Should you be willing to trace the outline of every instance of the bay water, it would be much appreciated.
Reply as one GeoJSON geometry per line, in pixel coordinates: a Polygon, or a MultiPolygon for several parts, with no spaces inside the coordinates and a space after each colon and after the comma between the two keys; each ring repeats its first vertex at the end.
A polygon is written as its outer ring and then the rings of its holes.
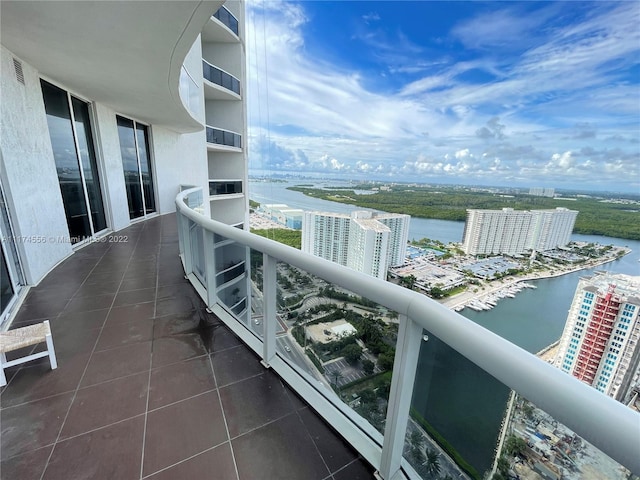
{"type": "MultiPolygon", "coordinates": [[[[432,335],[423,343],[419,361],[413,400],[413,407],[481,474],[490,469],[508,395],[509,389],[432,335]]],[[[594,269],[640,276],[640,242],[600,236],[573,234],[572,240],[631,247],[632,252],[623,258],[590,270],[585,270],[553,278],[530,281],[537,289],[525,289],[514,298],[503,299],[490,311],[477,312],[467,308],[461,312],[464,316],[532,353],[538,352],[558,339],[562,332],[579,277],[591,275],[594,269]]],[[[342,213],[349,213],[359,207],[315,198],[287,189],[292,183],[251,182],[249,190],[250,198],[261,203],[284,203],[293,208],[342,213]]],[[[462,241],[464,222],[414,218],[410,222],[409,238],[413,240],[429,238],[445,243],[462,241]]],[[[349,184],[336,182],[300,182],[319,188],[349,184]]]]}

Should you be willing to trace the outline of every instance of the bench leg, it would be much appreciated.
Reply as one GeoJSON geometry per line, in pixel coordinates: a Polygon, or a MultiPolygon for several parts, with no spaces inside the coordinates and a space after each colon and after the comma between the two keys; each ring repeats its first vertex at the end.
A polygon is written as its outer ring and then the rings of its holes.
{"type": "Polygon", "coordinates": [[[50,361],[51,369],[56,369],[57,367],[57,361],[56,357],[53,342],[52,337],[49,333],[49,335],[46,335],[45,339],[49,356],[50,361]]]}
{"type": "Polygon", "coordinates": [[[6,379],[6,377],[4,371],[4,365],[6,362],[6,357],[4,353],[0,353],[0,386],[4,386],[7,384],[6,379]]]}

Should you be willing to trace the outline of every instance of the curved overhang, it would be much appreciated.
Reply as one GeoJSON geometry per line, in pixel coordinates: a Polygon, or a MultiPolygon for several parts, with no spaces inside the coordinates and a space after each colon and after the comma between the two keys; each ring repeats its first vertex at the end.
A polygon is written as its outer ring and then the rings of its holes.
{"type": "Polygon", "coordinates": [[[32,65],[42,75],[84,97],[107,105],[120,114],[131,116],[141,121],[163,126],[179,132],[191,132],[201,130],[204,126],[190,114],[180,98],[179,89],[180,72],[185,58],[204,26],[223,1],[61,1],[4,1],[0,2],[1,43],[18,57],[32,65]]]}

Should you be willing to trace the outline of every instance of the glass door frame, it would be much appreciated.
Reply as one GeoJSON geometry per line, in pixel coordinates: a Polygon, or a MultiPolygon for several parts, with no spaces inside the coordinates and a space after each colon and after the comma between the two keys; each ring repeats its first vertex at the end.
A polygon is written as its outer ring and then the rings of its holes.
{"type": "Polygon", "coordinates": [[[13,290],[13,294],[11,299],[6,306],[1,306],[0,317],[0,331],[3,331],[6,323],[11,316],[13,308],[19,303],[19,299],[25,291],[26,279],[20,256],[21,254],[15,239],[14,229],[11,215],[2,183],[2,178],[0,178],[0,208],[4,209],[4,212],[0,212],[0,233],[3,241],[0,241],[0,254],[3,258],[7,269],[10,283],[13,290]],[[9,246],[7,242],[12,242],[12,246],[9,246]],[[12,248],[12,252],[7,251],[12,248]]]}
{"type": "Polygon", "coordinates": [[[158,208],[158,201],[156,179],[157,178],[154,158],[152,136],[152,127],[149,123],[142,122],[130,116],[116,113],[116,125],[117,127],[118,117],[132,122],[133,126],[132,128],[133,132],[138,174],[138,179],[142,204],[142,215],[138,217],[130,218],[130,222],[132,223],[147,219],[154,216],[159,215],[158,208]],[[151,176],[151,185],[153,189],[153,198],[155,209],[153,212],[147,213],[147,207],[145,197],[144,187],[142,173],[139,143],[137,132],[138,125],[144,126],[146,130],[146,136],[147,144],[145,147],[148,157],[151,176]]]}
{"type": "Polygon", "coordinates": [[[97,118],[94,107],[94,102],[60,85],[45,76],[39,76],[40,82],[44,81],[65,92],[70,116],[70,120],[77,160],[81,179],[85,205],[87,209],[87,215],[91,233],[91,236],[81,241],[70,244],[74,250],[90,243],[91,239],[99,238],[107,233],[110,229],[111,219],[109,205],[105,198],[106,190],[104,164],[102,158],[97,127],[97,118]],[[105,228],[99,231],[95,231],[92,215],[91,205],[89,199],[89,194],[80,152],[81,153],[76,124],[76,118],[73,106],[73,97],[87,106],[90,124],[89,127],[95,159],[98,184],[102,202],[103,214],[105,218],[105,228]]]}

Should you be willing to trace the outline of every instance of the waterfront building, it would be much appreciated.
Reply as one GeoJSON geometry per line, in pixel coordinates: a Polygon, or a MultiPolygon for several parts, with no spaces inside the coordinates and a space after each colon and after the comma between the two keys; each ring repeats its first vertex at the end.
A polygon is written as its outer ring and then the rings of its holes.
{"type": "Polygon", "coordinates": [[[302,220],[304,213],[304,211],[300,209],[294,209],[285,204],[261,204],[258,210],[259,213],[267,217],[271,220],[291,229],[300,230],[302,229],[302,220]]]}
{"type": "Polygon", "coordinates": [[[553,198],[555,194],[555,189],[553,188],[535,187],[531,187],[529,190],[529,195],[537,196],[541,196],[553,198]]]}
{"type": "Polygon", "coordinates": [[[531,241],[530,249],[541,252],[554,249],[568,244],[571,240],[571,236],[578,212],[564,208],[555,208],[557,209],[539,210],[534,210],[530,212],[532,215],[532,225],[533,231],[531,241]]]}
{"type": "Polygon", "coordinates": [[[348,247],[347,266],[353,269],[381,279],[386,279],[388,264],[390,241],[390,228],[372,217],[371,212],[360,211],[352,213],[347,241],[348,247]]]}
{"type": "Polygon", "coordinates": [[[560,341],[555,363],[559,368],[600,391],[620,401],[625,401],[640,384],[640,348],[638,344],[640,337],[640,277],[602,272],[589,277],[580,278],[560,341]]]}
{"type": "Polygon", "coordinates": [[[301,248],[303,252],[306,252],[342,265],[347,265],[349,230],[351,219],[350,215],[337,213],[331,213],[311,212],[305,211],[303,220],[301,248]]]}
{"type": "Polygon", "coordinates": [[[522,254],[532,250],[537,251],[544,251],[563,246],[569,243],[571,234],[578,212],[560,207],[555,209],[526,211],[518,211],[511,208],[504,208],[500,210],[476,209],[468,209],[463,238],[463,250],[466,254],[475,255],[495,255],[499,254],[516,255],[522,254]]]}
{"type": "Polygon", "coordinates": [[[410,216],[401,214],[379,213],[367,211],[355,211],[350,214],[319,212],[305,212],[302,231],[302,250],[306,252],[338,263],[375,277],[385,279],[389,267],[401,265],[405,258],[410,216]]]}
{"type": "Polygon", "coordinates": [[[390,231],[388,253],[388,267],[399,266],[404,263],[406,256],[406,251],[409,233],[410,216],[402,214],[376,213],[375,220],[389,227],[390,231]]]}

